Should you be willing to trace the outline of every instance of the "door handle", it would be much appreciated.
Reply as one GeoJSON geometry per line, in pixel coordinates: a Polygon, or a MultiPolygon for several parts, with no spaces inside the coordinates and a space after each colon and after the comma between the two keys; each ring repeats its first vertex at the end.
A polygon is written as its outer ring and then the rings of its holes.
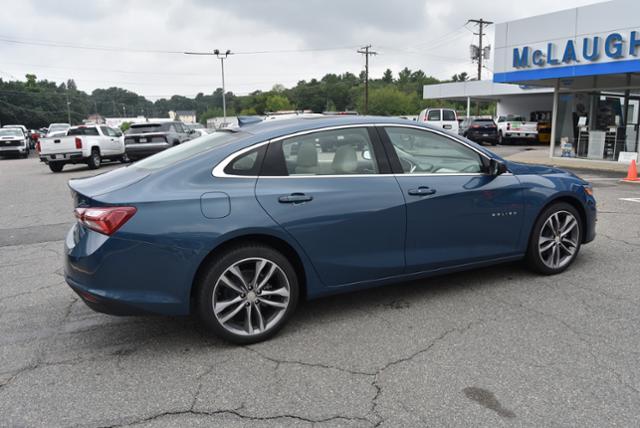
{"type": "Polygon", "coordinates": [[[425,196],[432,195],[436,193],[436,190],[430,188],[426,186],[420,186],[420,187],[413,189],[408,190],[408,194],[414,196],[425,196]]]}
{"type": "Polygon", "coordinates": [[[309,195],[305,195],[304,193],[295,193],[288,195],[284,196],[280,196],[278,200],[279,200],[280,203],[291,203],[295,204],[312,201],[313,197],[309,195]]]}

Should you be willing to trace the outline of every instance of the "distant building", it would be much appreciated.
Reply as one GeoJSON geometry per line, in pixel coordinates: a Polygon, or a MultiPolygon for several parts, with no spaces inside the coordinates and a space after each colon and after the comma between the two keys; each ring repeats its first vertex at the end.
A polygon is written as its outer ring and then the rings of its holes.
{"type": "Polygon", "coordinates": [[[92,114],[87,117],[87,119],[83,120],[84,125],[85,124],[97,124],[102,125],[100,124],[105,124],[105,118],[102,116],[98,114],[92,114]]]}
{"type": "Polygon", "coordinates": [[[179,110],[177,111],[169,111],[169,115],[172,120],[176,120],[188,124],[196,124],[196,112],[192,110],[179,110]]]}

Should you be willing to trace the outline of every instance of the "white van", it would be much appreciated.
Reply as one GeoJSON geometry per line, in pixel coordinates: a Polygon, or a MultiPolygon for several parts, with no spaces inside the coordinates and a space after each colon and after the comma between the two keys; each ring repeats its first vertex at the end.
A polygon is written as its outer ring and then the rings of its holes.
{"type": "Polygon", "coordinates": [[[418,122],[422,122],[437,126],[457,134],[459,130],[459,125],[457,115],[454,109],[440,108],[428,108],[421,111],[417,119],[418,122]]]}

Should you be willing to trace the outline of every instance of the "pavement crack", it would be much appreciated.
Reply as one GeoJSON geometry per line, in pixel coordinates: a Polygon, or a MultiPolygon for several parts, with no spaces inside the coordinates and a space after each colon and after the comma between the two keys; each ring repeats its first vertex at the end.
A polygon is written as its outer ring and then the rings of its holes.
{"type": "Polygon", "coordinates": [[[202,416],[210,416],[225,415],[238,417],[243,420],[258,421],[268,421],[272,422],[288,420],[292,420],[310,423],[310,424],[335,422],[340,421],[348,421],[365,423],[373,427],[373,423],[366,418],[337,415],[324,418],[314,419],[292,414],[282,414],[270,416],[254,416],[240,412],[244,409],[244,405],[237,408],[209,411],[201,411],[191,409],[161,412],[141,419],[125,421],[117,424],[100,426],[100,428],[116,428],[137,425],[171,416],[189,415],[202,416]]]}

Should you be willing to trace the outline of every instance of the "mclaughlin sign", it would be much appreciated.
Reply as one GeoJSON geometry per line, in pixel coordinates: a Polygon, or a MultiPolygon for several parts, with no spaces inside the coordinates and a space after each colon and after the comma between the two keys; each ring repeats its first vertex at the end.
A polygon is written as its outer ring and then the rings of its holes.
{"type": "Polygon", "coordinates": [[[583,38],[579,47],[572,39],[567,40],[563,45],[559,46],[554,43],[548,43],[545,49],[534,49],[529,46],[513,49],[513,68],[520,68],[541,67],[563,65],[574,65],[582,63],[594,63],[604,56],[615,60],[630,57],[637,57],[640,50],[640,31],[631,31],[626,39],[622,34],[615,32],[604,37],[596,36],[583,38]]]}

